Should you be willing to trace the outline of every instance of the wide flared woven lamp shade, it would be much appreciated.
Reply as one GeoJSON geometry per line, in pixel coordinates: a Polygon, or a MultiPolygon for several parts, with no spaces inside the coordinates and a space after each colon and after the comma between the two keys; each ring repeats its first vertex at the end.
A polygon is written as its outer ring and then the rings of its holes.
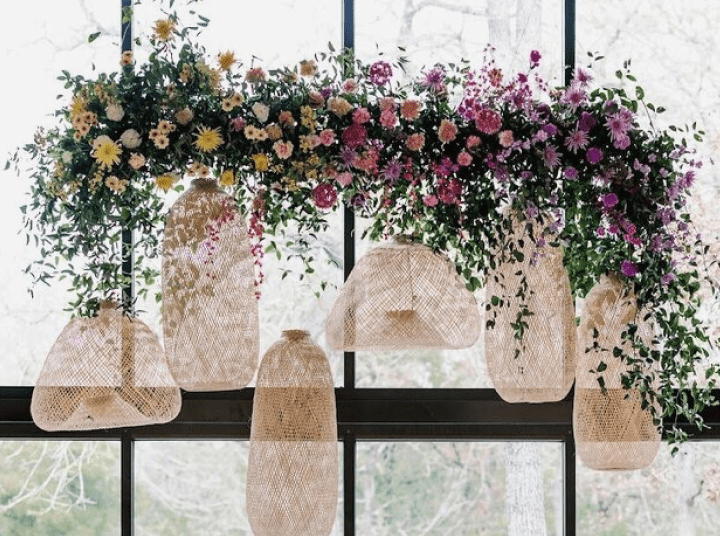
{"type": "Polygon", "coordinates": [[[539,249],[534,242],[540,235],[539,226],[533,225],[532,239],[521,222],[514,220],[512,237],[524,259],[500,262],[496,269],[488,273],[486,296],[489,301],[494,296],[499,298],[498,305],[491,307],[496,314],[493,326],[488,326],[485,332],[485,354],[489,375],[496,390],[503,399],[509,402],[526,402],[537,403],[563,400],[574,382],[577,339],[574,308],[568,273],[564,267],[562,249],[547,244],[539,249]],[[513,327],[524,304],[532,315],[523,318],[527,325],[520,340],[513,327]],[[526,285],[524,298],[518,296],[519,291],[526,285]]]}
{"type": "Polygon", "coordinates": [[[629,366],[613,355],[613,347],[620,347],[626,355],[632,355],[633,349],[630,341],[621,340],[621,333],[627,329],[628,321],[638,325],[638,334],[646,345],[652,344],[652,326],[637,313],[636,301],[633,293],[625,289],[616,275],[604,276],[587,296],[578,333],[578,358],[573,413],[573,423],[577,454],[584,464],[593,469],[616,470],[640,469],[649,466],[655,458],[662,438],[649,411],[642,409],[640,394],[636,388],[624,389],[621,383],[621,375],[629,366]],[[601,374],[607,388],[607,394],[603,393],[598,383],[598,373],[589,372],[596,369],[602,361],[608,366],[601,374]]]}
{"type": "Polygon", "coordinates": [[[258,304],[255,295],[254,262],[247,228],[232,197],[221,191],[213,180],[193,180],[192,187],[178,199],[171,209],[167,219],[163,244],[162,276],[164,341],[171,372],[179,385],[189,391],[232,390],[245,387],[253,378],[257,365],[259,346],[258,304]]]}
{"type": "Polygon", "coordinates": [[[336,411],[333,379],[327,359],[321,348],[312,341],[307,331],[284,331],[282,338],[268,349],[260,365],[254,397],[247,476],[246,496],[248,517],[254,536],[322,536],[330,534],[336,515],[338,495],[338,449],[336,411]]]}
{"type": "Polygon", "coordinates": [[[78,430],[136,426],[169,422],[176,417],[181,407],[181,393],[169,371],[164,354],[156,335],[140,320],[125,316],[111,303],[105,303],[96,318],[75,318],[65,327],[49,352],[32,395],[31,414],[38,427],[47,431],[78,430]]]}
{"type": "Polygon", "coordinates": [[[326,323],[326,339],[331,349],[351,351],[362,350],[444,349],[456,349],[470,347],[478,339],[481,319],[476,301],[447,258],[434,252],[428,247],[399,237],[389,243],[375,247],[360,258],[341,290],[326,323]]]}

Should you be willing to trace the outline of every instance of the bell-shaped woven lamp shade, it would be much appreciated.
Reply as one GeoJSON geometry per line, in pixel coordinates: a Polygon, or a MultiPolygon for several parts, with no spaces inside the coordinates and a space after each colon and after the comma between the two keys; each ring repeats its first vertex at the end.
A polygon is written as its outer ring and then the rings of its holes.
{"type": "Polygon", "coordinates": [[[192,182],[192,187],[178,199],[171,209],[166,222],[162,261],[163,327],[165,346],[171,372],[181,388],[190,391],[232,390],[245,387],[253,378],[257,365],[259,346],[258,304],[255,297],[254,262],[247,228],[232,197],[220,190],[214,180],[197,179],[192,182]]]}
{"type": "Polygon", "coordinates": [[[459,349],[471,346],[478,339],[481,319],[476,300],[467,288],[448,259],[434,252],[427,246],[399,237],[388,243],[375,247],[360,258],[337,297],[326,323],[326,339],[331,349],[351,351],[362,350],[448,349],[459,349]]]}
{"type": "Polygon", "coordinates": [[[176,417],[181,407],[181,393],[168,369],[166,359],[156,335],[140,319],[123,316],[114,303],[104,302],[97,317],[73,319],[63,330],[51,349],[42,369],[32,396],[31,414],[38,427],[47,431],[80,430],[148,425],[168,422],[176,417]]]}
{"type": "Polygon", "coordinates": [[[485,354],[489,375],[497,392],[505,401],[538,403],[562,400],[568,393],[575,378],[576,344],[577,340],[574,308],[568,273],[564,267],[562,249],[547,244],[538,249],[535,241],[541,236],[539,224],[531,223],[532,232],[526,232],[524,224],[513,218],[513,241],[518,245],[517,251],[522,254],[522,260],[513,259],[499,263],[496,269],[488,273],[486,296],[489,301],[494,296],[499,299],[497,305],[492,306],[494,325],[488,326],[485,332],[485,354]],[[520,340],[513,327],[524,304],[532,315],[523,317],[527,324],[520,340]],[[524,287],[525,298],[519,297],[518,292],[524,287]]]}
{"type": "Polygon", "coordinates": [[[634,294],[626,289],[616,275],[603,276],[587,296],[584,305],[578,335],[578,356],[573,413],[573,423],[577,455],[585,465],[593,469],[614,470],[640,469],[650,465],[658,452],[661,437],[649,411],[642,409],[640,395],[636,388],[626,389],[622,387],[621,376],[629,366],[613,355],[613,347],[620,347],[625,354],[632,355],[632,342],[621,340],[621,333],[627,329],[628,321],[638,325],[638,334],[646,345],[652,344],[652,326],[638,314],[634,294]],[[603,393],[598,383],[598,373],[589,372],[596,369],[602,361],[608,366],[601,374],[607,388],[607,394],[603,393]]]}
{"type": "Polygon", "coordinates": [[[335,520],[338,496],[338,449],[336,411],[333,379],[327,359],[321,348],[314,343],[306,331],[293,330],[283,332],[281,339],[272,345],[264,356],[259,369],[253,405],[246,492],[247,510],[250,525],[255,536],[324,536],[330,534],[335,520]]]}

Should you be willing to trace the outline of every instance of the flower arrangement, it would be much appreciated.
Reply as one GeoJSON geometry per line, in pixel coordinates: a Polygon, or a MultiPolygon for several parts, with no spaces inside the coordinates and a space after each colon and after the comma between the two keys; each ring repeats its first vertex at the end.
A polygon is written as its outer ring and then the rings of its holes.
{"type": "MultiPolygon", "coordinates": [[[[593,88],[590,71],[579,68],[570,87],[552,89],[536,74],[541,55],[533,51],[528,71],[508,78],[493,62],[491,48],[477,71],[466,63],[433,65],[412,81],[400,76],[406,60],[363,64],[348,51],[321,53],[297,65],[268,71],[255,65],[243,68],[230,50],[211,59],[171,17],[157,22],[150,40],[154,50],[146,64],[135,67],[131,51],[122,54],[122,70],[90,80],[64,72],[60,78],[72,95],[68,105],[55,112],[60,125],[40,133],[23,151],[34,160],[30,202],[24,208],[27,234],[41,246],[41,258],[27,270],[40,282],[67,275],[77,295],[70,307],[88,315],[102,297],[126,283],[121,272],[123,229],[134,229],[135,274],[141,294],[158,276],[145,260],[157,255],[165,209],[164,192],[182,189],[189,178],[214,178],[234,196],[248,220],[259,265],[264,246],[277,247],[272,238],[292,222],[305,241],[327,226],[327,213],[344,205],[371,219],[370,238],[406,233],[451,257],[471,290],[481,287],[486,273],[500,258],[521,260],[519,240],[534,240],[538,256],[547,242],[563,246],[574,294],[581,299],[604,273],[619,273],[657,325],[660,345],[645,347],[630,323],[624,336],[634,341],[635,354],[615,353],[629,365],[625,385],[638,387],[656,420],[682,416],[701,426],[700,409],[711,403],[717,369],[707,368],[708,387],[700,387],[694,377],[711,344],[698,317],[699,264],[705,262],[702,241],[693,233],[686,204],[699,162],[680,133],[702,140],[702,133],[691,128],[659,130],[653,122],[661,110],[646,101],[642,88],[593,88]],[[545,231],[540,235],[514,236],[506,214],[509,209],[524,220],[540,222],[545,231]],[[660,363],[658,376],[643,365],[660,363]]],[[[636,82],[626,66],[616,74],[621,82],[636,82]]],[[[524,310],[514,325],[520,338],[528,311],[524,310]]],[[[488,297],[488,326],[498,297],[488,297]]],[[[676,426],[670,440],[683,439],[685,432],[676,426]]]]}

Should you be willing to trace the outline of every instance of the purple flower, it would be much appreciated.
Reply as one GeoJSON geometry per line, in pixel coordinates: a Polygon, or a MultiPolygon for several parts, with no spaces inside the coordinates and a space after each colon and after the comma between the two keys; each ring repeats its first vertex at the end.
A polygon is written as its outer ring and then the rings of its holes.
{"type": "Polygon", "coordinates": [[[616,194],[611,192],[612,193],[605,194],[602,199],[603,205],[605,209],[610,209],[618,204],[619,200],[616,194]]]}
{"type": "Polygon", "coordinates": [[[568,105],[572,110],[576,110],[587,98],[587,94],[578,84],[574,84],[566,90],[561,99],[561,102],[568,105]]]}
{"type": "Polygon", "coordinates": [[[541,58],[542,57],[539,51],[535,50],[532,50],[530,54],[531,67],[535,67],[538,65],[541,58]]]}
{"type": "Polygon", "coordinates": [[[608,117],[606,124],[607,127],[610,132],[611,138],[614,141],[620,138],[625,138],[632,125],[632,115],[628,115],[623,110],[608,117]]]}
{"type": "Polygon", "coordinates": [[[567,179],[572,181],[577,180],[578,176],[578,170],[572,166],[568,166],[564,171],[564,174],[567,179]]]}
{"type": "Polygon", "coordinates": [[[421,83],[423,86],[432,90],[436,93],[442,93],[445,89],[445,70],[441,67],[434,67],[431,71],[424,73],[424,77],[421,83]]]}
{"type": "Polygon", "coordinates": [[[377,86],[382,86],[388,83],[392,75],[392,68],[387,62],[381,61],[377,61],[371,65],[369,72],[369,76],[372,83],[377,86]]]}
{"type": "Polygon", "coordinates": [[[605,228],[601,227],[598,227],[596,231],[596,235],[599,237],[604,237],[606,232],[605,228]]]}
{"type": "Polygon", "coordinates": [[[592,76],[586,71],[579,67],[576,72],[575,79],[580,85],[584,86],[588,84],[592,80],[592,76]]]}
{"type": "Polygon", "coordinates": [[[583,130],[575,130],[567,136],[565,140],[565,144],[571,152],[572,151],[574,155],[578,149],[583,149],[587,146],[589,142],[587,132],[583,130]]]}
{"type": "Polygon", "coordinates": [[[591,164],[598,164],[603,158],[603,153],[600,149],[595,147],[588,148],[586,155],[587,161],[591,164]]]}
{"type": "Polygon", "coordinates": [[[638,274],[639,272],[636,264],[628,260],[624,260],[621,264],[621,269],[622,274],[628,277],[632,277],[638,274]]]}
{"type": "Polygon", "coordinates": [[[543,159],[545,166],[550,169],[554,169],[559,165],[560,159],[560,154],[554,146],[548,144],[543,152],[543,159]]]}
{"type": "Polygon", "coordinates": [[[578,122],[578,129],[585,131],[589,131],[597,124],[597,120],[588,112],[582,112],[581,116],[578,122]]]}
{"type": "Polygon", "coordinates": [[[329,98],[333,93],[333,89],[329,87],[325,87],[320,90],[320,92],[324,99],[329,99],[329,98]]]}
{"type": "Polygon", "coordinates": [[[400,163],[396,160],[391,160],[385,167],[383,171],[384,177],[393,185],[396,179],[400,176],[401,168],[400,163]]]}
{"type": "Polygon", "coordinates": [[[555,136],[558,132],[558,128],[553,124],[549,123],[545,125],[544,125],[542,129],[542,130],[550,136],[555,136]]]}
{"type": "Polygon", "coordinates": [[[676,277],[674,273],[667,273],[661,277],[661,284],[666,286],[671,282],[676,280],[676,277]]]}
{"type": "Polygon", "coordinates": [[[621,150],[624,150],[628,148],[630,144],[630,139],[629,137],[625,135],[616,139],[613,143],[614,147],[621,150]]]}

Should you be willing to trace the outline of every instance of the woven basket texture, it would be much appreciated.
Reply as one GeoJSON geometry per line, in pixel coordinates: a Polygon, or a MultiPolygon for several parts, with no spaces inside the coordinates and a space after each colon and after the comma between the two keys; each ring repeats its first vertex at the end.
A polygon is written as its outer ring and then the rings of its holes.
{"type": "Polygon", "coordinates": [[[243,388],[251,381],[256,371],[259,351],[259,330],[258,303],[255,297],[254,264],[247,228],[231,196],[221,191],[213,180],[194,180],[191,188],[178,199],[171,209],[166,222],[162,264],[163,318],[164,341],[171,372],[181,388],[190,391],[217,391],[243,388]]]}
{"type": "Polygon", "coordinates": [[[321,348],[314,343],[306,331],[294,330],[283,332],[283,337],[269,348],[260,365],[254,399],[248,464],[246,502],[249,521],[255,536],[321,536],[330,534],[336,517],[338,494],[338,449],[336,411],[333,379],[327,358],[321,348]]]}

